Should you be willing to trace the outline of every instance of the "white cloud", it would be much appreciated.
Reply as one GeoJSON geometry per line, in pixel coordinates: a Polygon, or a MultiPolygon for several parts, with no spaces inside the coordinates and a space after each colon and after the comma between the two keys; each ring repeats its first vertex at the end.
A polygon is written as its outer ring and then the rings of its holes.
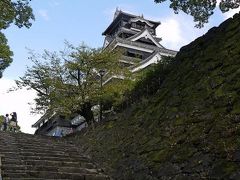
{"type": "Polygon", "coordinates": [[[240,7],[236,9],[232,9],[225,13],[223,13],[224,20],[225,19],[229,19],[227,18],[233,17],[233,15],[240,12],[240,7]]]}
{"type": "Polygon", "coordinates": [[[167,48],[170,49],[178,50],[183,46],[188,44],[192,41],[206,32],[210,25],[206,24],[204,28],[200,29],[194,27],[195,25],[193,21],[189,16],[181,14],[177,14],[176,16],[175,14],[167,17],[160,18],[161,24],[156,30],[157,36],[162,38],[161,44],[167,48]]]}
{"type": "Polygon", "coordinates": [[[21,90],[15,91],[8,93],[8,90],[14,86],[15,85],[14,80],[7,79],[3,77],[0,81],[0,115],[10,114],[12,112],[17,112],[18,119],[18,123],[21,127],[21,131],[27,133],[34,133],[35,129],[31,128],[31,125],[37,121],[40,117],[40,115],[31,115],[30,112],[31,109],[29,104],[27,103],[33,103],[33,99],[36,97],[36,93],[34,91],[30,90],[23,89],[21,90]]]}
{"type": "Polygon", "coordinates": [[[170,17],[171,18],[163,19],[165,20],[161,22],[163,23],[157,28],[157,35],[163,39],[163,40],[161,43],[165,45],[167,48],[172,49],[178,49],[184,44],[186,44],[187,40],[184,38],[181,27],[180,23],[174,18],[170,17]]]}
{"type": "MultiPolygon", "coordinates": [[[[176,14],[172,13],[168,16],[164,17],[154,17],[148,14],[143,16],[145,17],[145,18],[154,20],[155,21],[160,21],[161,25],[156,29],[157,36],[162,38],[162,40],[160,43],[164,46],[169,49],[178,50],[183,46],[186,45],[198,37],[202,35],[207,32],[207,31],[211,26],[211,24],[205,24],[204,28],[201,29],[195,28],[195,23],[192,18],[192,17],[183,13],[176,14]]],[[[128,4],[122,4],[124,5],[119,5],[117,6],[120,11],[121,9],[125,12],[126,12],[137,15],[142,15],[138,13],[134,7],[128,4]]],[[[112,8],[112,9],[105,10],[104,13],[108,17],[109,21],[112,21],[116,8],[112,8]]]]}
{"type": "Polygon", "coordinates": [[[50,19],[48,13],[48,12],[49,11],[45,10],[41,9],[43,10],[38,10],[38,13],[44,20],[49,21],[50,19]]]}

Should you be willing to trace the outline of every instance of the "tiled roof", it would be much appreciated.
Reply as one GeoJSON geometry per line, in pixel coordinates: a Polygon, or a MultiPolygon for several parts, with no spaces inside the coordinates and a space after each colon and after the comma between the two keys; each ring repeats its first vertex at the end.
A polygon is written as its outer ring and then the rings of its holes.
{"type": "MultiPolygon", "coordinates": [[[[130,18],[134,18],[141,17],[136,15],[135,15],[121,11],[120,11],[117,16],[107,28],[102,34],[102,35],[106,35],[109,30],[114,27],[114,24],[121,19],[121,17],[125,16],[130,18]]],[[[160,22],[158,21],[154,21],[143,18],[141,19],[143,19],[150,22],[152,24],[154,24],[155,29],[159,24],[160,26],[160,22]]]]}
{"type": "Polygon", "coordinates": [[[164,48],[159,48],[159,47],[147,44],[144,44],[139,42],[135,42],[124,39],[117,37],[106,47],[106,48],[114,46],[118,43],[126,44],[131,46],[136,47],[144,48],[149,50],[156,51],[163,53],[164,53],[175,56],[177,53],[177,51],[171,50],[164,48]]]}

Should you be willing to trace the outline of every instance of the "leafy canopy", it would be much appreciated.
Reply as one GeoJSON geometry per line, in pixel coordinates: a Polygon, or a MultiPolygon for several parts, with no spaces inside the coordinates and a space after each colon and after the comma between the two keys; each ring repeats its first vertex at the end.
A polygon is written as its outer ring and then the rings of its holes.
{"type": "Polygon", "coordinates": [[[1,31],[7,28],[12,24],[14,24],[18,27],[20,28],[25,27],[29,28],[32,24],[31,21],[34,20],[34,16],[32,10],[32,9],[29,4],[30,0],[1,0],[0,3],[0,10],[1,8],[0,15],[0,79],[2,76],[2,72],[9,66],[12,61],[12,56],[13,54],[10,49],[7,43],[7,40],[5,36],[1,31]]]}
{"type": "MultiPolygon", "coordinates": [[[[24,76],[20,78],[20,80],[16,82],[19,88],[26,87],[36,90],[38,96],[35,100],[36,102],[36,106],[33,110],[34,112],[45,111],[49,111],[53,113],[57,113],[63,115],[82,114],[88,122],[93,120],[93,115],[91,109],[94,105],[98,104],[99,100],[103,97],[103,93],[112,93],[101,88],[99,71],[104,69],[105,73],[104,80],[107,76],[109,77],[116,74],[123,75],[126,77],[130,74],[126,68],[122,67],[118,60],[121,53],[110,51],[90,48],[83,44],[77,47],[68,44],[64,51],[58,53],[46,51],[41,55],[31,52],[30,58],[34,64],[32,67],[28,67],[24,76]]],[[[122,89],[120,87],[118,91],[119,93],[122,89]]],[[[116,94],[116,88],[114,92],[116,94]]]]}
{"type": "MultiPolygon", "coordinates": [[[[184,13],[189,14],[194,17],[194,22],[197,22],[196,27],[200,28],[204,26],[205,23],[208,23],[208,20],[210,16],[214,13],[214,9],[216,8],[217,4],[217,0],[170,0],[170,8],[172,8],[176,14],[177,13],[180,11],[183,11],[184,13]]],[[[234,9],[239,7],[240,5],[240,0],[219,0],[220,3],[219,6],[220,9],[223,13],[229,11],[230,9],[234,9]]],[[[165,0],[153,0],[157,3],[161,3],[167,1],[165,0]]]]}

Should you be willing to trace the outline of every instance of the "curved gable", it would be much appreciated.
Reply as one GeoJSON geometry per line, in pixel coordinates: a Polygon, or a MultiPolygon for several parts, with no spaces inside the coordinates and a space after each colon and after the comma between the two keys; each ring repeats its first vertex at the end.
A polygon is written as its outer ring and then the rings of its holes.
{"type": "Polygon", "coordinates": [[[137,34],[129,38],[129,40],[134,41],[136,41],[142,38],[148,39],[153,42],[156,46],[160,48],[165,48],[159,43],[158,43],[150,33],[148,29],[143,30],[145,31],[140,32],[137,34]]]}
{"type": "Polygon", "coordinates": [[[150,27],[153,27],[155,25],[151,23],[150,22],[140,17],[135,17],[137,18],[130,19],[130,22],[138,22],[138,21],[146,24],[150,27]]]}

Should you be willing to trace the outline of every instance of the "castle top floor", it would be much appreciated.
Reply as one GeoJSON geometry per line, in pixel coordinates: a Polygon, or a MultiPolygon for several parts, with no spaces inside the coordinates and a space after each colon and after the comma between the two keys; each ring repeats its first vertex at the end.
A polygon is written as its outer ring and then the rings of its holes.
{"type": "Polygon", "coordinates": [[[117,9],[115,13],[114,18],[112,22],[102,34],[106,36],[114,36],[121,28],[130,29],[128,30],[139,32],[147,28],[150,32],[152,35],[156,35],[156,29],[160,24],[160,22],[156,21],[148,20],[143,17],[143,14],[142,16],[138,16],[131,14],[127,13],[117,9]]]}

